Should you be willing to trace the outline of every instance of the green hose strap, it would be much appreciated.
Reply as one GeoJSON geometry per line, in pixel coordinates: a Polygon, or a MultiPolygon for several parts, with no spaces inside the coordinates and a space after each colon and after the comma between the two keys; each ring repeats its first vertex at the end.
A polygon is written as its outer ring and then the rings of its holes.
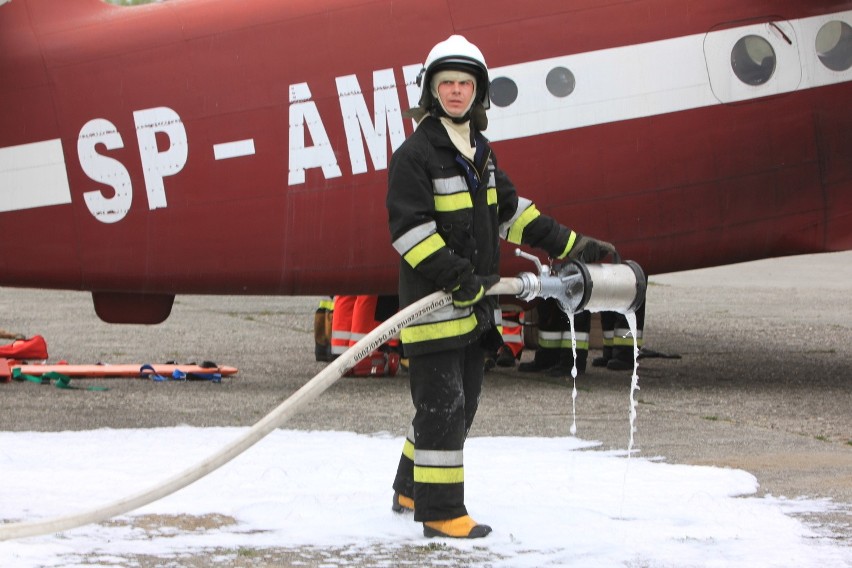
{"type": "MultiPolygon", "coordinates": [[[[70,386],[71,377],[57,372],[48,372],[41,376],[31,375],[21,372],[20,368],[12,368],[12,379],[20,381],[29,381],[38,384],[50,384],[51,381],[54,381],[54,387],[62,389],[78,389],[79,387],[70,386]]],[[[109,389],[105,387],[92,386],[85,389],[91,391],[105,391],[109,389]]]]}

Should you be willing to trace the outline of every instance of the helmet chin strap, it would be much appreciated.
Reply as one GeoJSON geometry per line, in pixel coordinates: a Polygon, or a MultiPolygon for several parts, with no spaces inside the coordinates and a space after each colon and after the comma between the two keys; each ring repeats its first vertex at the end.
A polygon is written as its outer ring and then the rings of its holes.
{"type": "Polygon", "coordinates": [[[472,100],[471,103],[460,116],[455,116],[449,113],[445,107],[440,99],[436,97],[440,111],[439,116],[443,116],[447,118],[453,122],[459,124],[466,122],[470,120],[470,111],[474,102],[472,100]]]}

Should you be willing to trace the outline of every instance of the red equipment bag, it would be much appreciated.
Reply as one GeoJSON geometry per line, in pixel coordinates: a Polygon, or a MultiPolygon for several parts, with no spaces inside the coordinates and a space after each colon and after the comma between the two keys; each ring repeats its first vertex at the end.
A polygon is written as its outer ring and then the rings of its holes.
{"type": "Polygon", "coordinates": [[[373,376],[377,377],[386,376],[395,376],[399,368],[400,358],[399,354],[393,351],[387,352],[380,350],[374,350],[371,354],[360,361],[343,376],[350,377],[364,377],[373,376]]]}
{"type": "Polygon", "coordinates": [[[17,360],[44,360],[48,358],[48,353],[45,339],[40,334],[28,339],[16,340],[11,344],[0,346],[0,357],[17,360]]]}

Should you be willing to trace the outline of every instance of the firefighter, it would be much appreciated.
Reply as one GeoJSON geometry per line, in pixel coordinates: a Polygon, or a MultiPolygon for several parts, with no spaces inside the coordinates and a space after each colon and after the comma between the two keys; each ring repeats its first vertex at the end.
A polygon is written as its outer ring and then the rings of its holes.
{"type": "MultiPolygon", "coordinates": [[[[602,356],[594,359],[592,365],[598,367],[605,367],[610,370],[630,370],[634,368],[633,336],[625,316],[615,312],[601,312],[601,324],[603,339],[602,356]]],[[[638,349],[642,350],[644,343],[643,334],[645,314],[645,305],[644,303],[635,311],[637,328],[636,333],[636,341],[638,349]]]]}
{"type": "Polygon", "coordinates": [[[355,303],[357,298],[355,295],[336,295],[334,298],[334,308],[332,314],[332,328],[330,346],[331,361],[342,355],[349,348],[352,335],[352,321],[355,303]]]}
{"type": "Polygon", "coordinates": [[[504,345],[499,348],[495,358],[496,365],[502,367],[513,367],[522,354],[524,346],[523,333],[524,320],[525,316],[523,309],[519,306],[514,304],[504,304],[500,306],[500,314],[502,322],[500,329],[504,345]]]}
{"type": "Polygon", "coordinates": [[[319,304],[315,312],[314,323],[315,353],[315,360],[326,362],[332,360],[331,351],[331,343],[332,325],[334,306],[334,298],[330,296],[320,300],[319,304]]]}
{"type": "Polygon", "coordinates": [[[493,322],[497,300],[485,293],[498,279],[499,237],[513,244],[524,244],[544,250],[550,257],[595,262],[616,251],[611,244],[578,234],[539,212],[532,202],[518,196],[512,182],[500,168],[486,138],[481,133],[487,126],[486,110],[489,106],[489,75],[482,52],[462,36],[454,35],[432,48],[417,80],[422,92],[418,106],[407,113],[417,124],[414,133],[395,151],[389,164],[387,204],[392,244],[401,257],[399,282],[400,304],[402,308],[438,290],[452,292],[452,304],[440,308],[400,332],[405,356],[409,358],[409,379],[415,414],[408,431],[394,482],[393,510],[402,512],[413,509],[415,521],[422,522],[425,537],[482,538],[492,529],[471,519],[464,503],[463,445],[476,413],[484,375],[484,353],[497,349],[502,342],[493,322]]]}
{"type": "Polygon", "coordinates": [[[569,318],[559,306],[557,300],[549,298],[539,301],[536,307],[538,319],[538,347],[532,361],[521,363],[517,369],[521,372],[543,372],[552,377],[571,377],[576,352],[576,366],[578,374],[585,373],[588,354],[591,323],[591,313],[585,310],[574,315],[574,341],[576,341],[576,348],[572,346],[572,330],[569,318]]]}
{"type": "MultiPolygon", "coordinates": [[[[357,295],[352,310],[349,343],[349,347],[353,346],[398,310],[398,301],[396,296],[357,295]]],[[[397,338],[392,338],[377,349],[367,357],[358,362],[354,367],[347,372],[346,376],[395,376],[399,366],[399,342],[397,338]]]]}
{"type": "Polygon", "coordinates": [[[518,358],[523,348],[522,329],[519,319],[523,315],[518,307],[514,306],[505,307],[501,305],[494,312],[495,327],[500,336],[500,341],[496,350],[485,354],[485,363],[484,368],[487,373],[496,366],[505,367],[513,367],[516,362],[516,349],[518,358]]]}

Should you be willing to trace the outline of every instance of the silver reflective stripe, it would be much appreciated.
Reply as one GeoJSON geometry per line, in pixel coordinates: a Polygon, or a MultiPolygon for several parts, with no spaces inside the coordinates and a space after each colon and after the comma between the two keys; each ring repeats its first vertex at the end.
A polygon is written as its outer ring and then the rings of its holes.
{"type": "Polygon", "coordinates": [[[414,462],[416,466],[431,467],[458,467],[463,466],[463,450],[453,451],[428,450],[416,449],[414,462]]]}
{"type": "Polygon", "coordinates": [[[393,242],[393,246],[398,253],[403,256],[411,249],[419,243],[433,234],[437,233],[437,225],[433,220],[429,222],[416,226],[405,233],[393,242]]]}
{"type": "MultiPolygon", "coordinates": [[[[540,331],[539,336],[552,340],[571,341],[571,332],[566,330],[561,332],[546,332],[540,331]]],[[[590,336],[589,332],[576,332],[575,337],[577,341],[588,341],[590,336]]]]}
{"type": "Polygon", "coordinates": [[[517,333],[510,334],[504,333],[502,336],[505,343],[514,343],[518,344],[523,343],[523,339],[521,334],[517,333]]]}
{"type": "MultiPolygon", "coordinates": [[[[632,338],[633,334],[629,328],[615,328],[613,333],[614,337],[626,338],[632,338]]],[[[637,329],[636,334],[636,339],[642,339],[643,335],[643,329],[637,329]]]]}
{"type": "Polygon", "coordinates": [[[452,178],[436,179],[433,180],[434,193],[441,195],[449,195],[468,191],[468,187],[464,178],[460,176],[450,177],[452,178]]]}
{"type": "Polygon", "coordinates": [[[471,314],[473,310],[473,307],[455,308],[452,304],[448,304],[418,319],[415,325],[419,325],[427,323],[433,323],[465,318],[471,314]]]}
{"type": "Polygon", "coordinates": [[[508,234],[511,227],[528,207],[532,206],[532,201],[526,198],[518,197],[518,206],[515,213],[512,218],[511,218],[504,223],[500,225],[499,230],[500,237],[505,240],[508,238],[508,234]]]}

